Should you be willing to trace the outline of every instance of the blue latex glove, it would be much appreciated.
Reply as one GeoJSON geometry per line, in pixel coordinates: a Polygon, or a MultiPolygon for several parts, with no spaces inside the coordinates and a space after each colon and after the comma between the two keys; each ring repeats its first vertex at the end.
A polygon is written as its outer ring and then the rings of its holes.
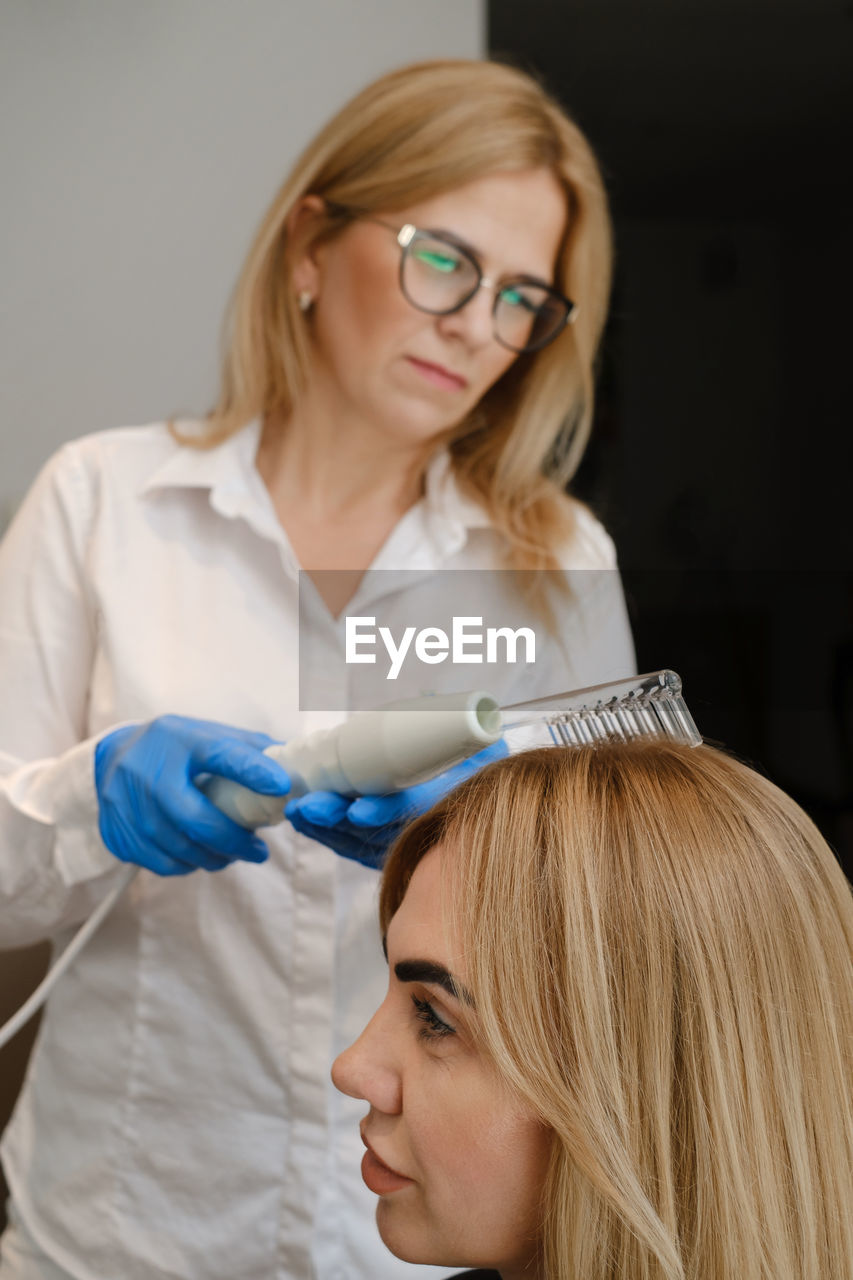
{"type": "Polygon", "coordinates": [[[269,855],[264,841],[223,814],[195,785],[193,779],[201,773],[220,774],[264,794],[282,794],[282,806],[291,781],[282,766],[261,753],[273,740],[264,735],[212,722],[168,714],[146,723],[119,728],[106,735],[95,747],[95,780],[99,806],[99,829],[105,845],[119,859],[140,865],[163,876],[185,874],[200,867],[214,872],[239,859],[262,863],[269,855]]]}
{"type": "Polygon", "coordinates": [[[427,782],[390,795],[349,797],[331,791],[314,791],[288,802],[284,813],[296,830],[320,842],[339,854],[373,868],[381,868],[389,848],[407,822],[424,812],[460,783],[487,764],[508,754],[507,744],[502,739],[427,782]]]}

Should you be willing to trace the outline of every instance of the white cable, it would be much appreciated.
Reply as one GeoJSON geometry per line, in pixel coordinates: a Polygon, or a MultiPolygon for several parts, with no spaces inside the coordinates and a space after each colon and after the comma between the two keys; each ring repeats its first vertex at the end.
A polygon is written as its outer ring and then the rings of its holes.
{"type": "Polygon", "coordinates": [[[137,865],[128,865],[115,887],[82,925],[41,982],[21,1008],[0,1029],[0,1049],[10,1040],[42,1006],[53,987],[96,930],[140,869],[137,865]]]}

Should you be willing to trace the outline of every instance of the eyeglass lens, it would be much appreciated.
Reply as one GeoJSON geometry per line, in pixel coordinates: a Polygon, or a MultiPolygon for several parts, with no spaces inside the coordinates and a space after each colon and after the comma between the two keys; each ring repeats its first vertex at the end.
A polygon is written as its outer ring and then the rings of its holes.
{"type": "MultiPolygon", "coordinates": [[[[404,249],[401,267],[401,284],[405,295],[416,308],[435,314],[449,314],[463,306],[477,291],[481,277],[477,264],[465,251],[440,237],[419,231],[404,249]]],[[[507,282],[498,291],[493,314],[495,337],[506,346],[518,351],[531,350],[546,344],[566,323],[568,312],[564,299],[544,286],[521,280],[507,282]]]]}

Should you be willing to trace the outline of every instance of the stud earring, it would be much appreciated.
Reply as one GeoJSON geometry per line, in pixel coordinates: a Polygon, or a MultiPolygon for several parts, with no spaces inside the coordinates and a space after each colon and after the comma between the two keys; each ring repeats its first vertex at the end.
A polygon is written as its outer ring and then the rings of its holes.
{"type": "Polygon", "coordinates": [[[314,301],[311,291],[307,289],[303,289],[298,292],[297,297],[297,303],[300,310],[304,313],[310,309],[314,301]]]}

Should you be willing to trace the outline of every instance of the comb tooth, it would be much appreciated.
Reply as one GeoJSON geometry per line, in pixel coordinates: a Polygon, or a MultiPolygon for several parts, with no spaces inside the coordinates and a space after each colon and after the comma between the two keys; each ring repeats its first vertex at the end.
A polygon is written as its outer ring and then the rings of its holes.
{"type": "Polygon", "coordinates": [[[596,720],[600,730],[601,737],[605,740],[612,739],[615,735],[615,728],[612,716],[606,707],[600,706],[596,712],[596,720]]]}
{"type": "Polygon", "coordinates": [[[677,741],[684,741],[684,736],[682,726],[674,711],[671,698],[666,696],[662,696],[654,700],[653,706],[656,714],[661,723],[663,734],[677,741]]]}
{"type": "Polygon", "coordinates": [[[627,717],[625,716],[624,709],[618,702],[614,702],[611,713],[613,716],[623,737],[627,740],[631,736],[627,723],[627,717]]]}
{"type": "Polygon", "coordinates": [[[555,718],[549,722],[549,729],[554,740],[564,745],[577,746],[579,744],[571,729],[571,726],[567,718],[555,718]]]}
{"type": "Polygon", "coordinates": [[[601,720],[599,709],[589,709],[584,712],[583,717],[584,723],[594,740],[599,742],[607,739],[607,732],[601,720]]]}
{"type": "Polygon", "coordinates": [[[590,744],[594,743],[597,739],[594,729],[590,721],[589,713],[587,708],[581,708],[577,716],[577,729],[582,738],[585,743],[590,744]]]}
{"type": "Polygon", "coordinates": [[[674,694],[668,700],[668,704],[673,716],[680,728],[683,741],[695,746],[702,742],[702,738],[682,695],[674,694]]]}
{"type": "Polygon", "coordinates": [[[617,713],[618,718],[623,727],[628,739],[638,736],[639,730],[636,719],[634,706],[625,705],[618,708],[617,713]]]}
{"type": "Polygon", "coordinates": [[[584,722],[594,742],[600,742],[606,739],[607,735],[602,724],[598,714],[598,709],[589,708],[584,712],[584,722]]]}
{"type": "Polygon", "coordinates": [[[600,708],[599,716],[606,733],[608,737],[624,740],[625,735],[619,722],[611,707],[604,706],[600,708]]]}
{"type": "Polygon", "coordinates": [[[581,746],[585,744],[585,740],[577,722],[577,718],[574,714],[561,721],[561,726],[566,736],[566,738],[572,745],[581,746]]]}
{"type": "Polygon", "coordinates": [[[657,705],[652,701],[645,699],[642,706],[643,717],[646,735],[656,737],[660,735],[661,731],[661,723],[659,718],[657,705]]]}
{"type": "Polygon", "coordinates": [[[577,734],[580,741],[585,745],[591,745],[594,741],[593,736],[584,718],[580,714],[573,720],[573,726],[577,734]]]}
{"type": "Polygon", "coordinates": [[[567,726],[561,719],[556,719],[549,722],[549,730],[555,742],[561,743],[564,745],[574,745],[573,741],[570,735],[567,731],[567,726]]]}
{"type": "Polygon", "coordinates": [[[649,736],[654,736],[658,733],[656,722],[647,705],[642,704],[638,704],[636,710],[637,717],[640,733],[649,736]]]}
{"type": "Polygon", "coordinates": [[[567,726],[574,744],[580,746],[588,745],[588,738],[584,731],[584,727],[577,713],[573,713],[567,722],[567,726]]]}
{"type": "Polygon", "coordinates": [[[624,718],[620,713],[620,707],[615,701],[611,703],[608,713],[612,719],[614,727],[613,732],[623,740],[627,739],[628,735],[625,724],[624,718]]]}

